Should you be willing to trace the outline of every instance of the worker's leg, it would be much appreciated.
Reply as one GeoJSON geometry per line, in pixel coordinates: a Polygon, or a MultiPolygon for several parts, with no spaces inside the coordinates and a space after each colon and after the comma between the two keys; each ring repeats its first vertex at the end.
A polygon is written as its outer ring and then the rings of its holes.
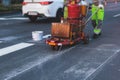
{"type": "Polygon", "coordinates": [[[94,34],[93,38],[98,38],[101,34],[103,22],[102,20],[98,20],[98,24],[97,25],[94,29],[94,34]]]}
{"type": "Polygon", "coordinates": [[[96,21],[97,20],[92,20],[92,25],[94,29],[97,25],[96,22],[96,21]]]}
{"type": "Polygon", "coordinates": [[[96,32],[95,34],[95,29],[97,25],[96,20],[92,20],[92,24],[94,31],[93,38],[96,38],[97,36],[96,32]]]}
{"type": "Polygon", "coordinates": [[[98,35],[101,35],[102,28],[103,24],[103,21],[102,20],[98,20],[98,26],[97,24],[98,28],[97,26],[98,31],[98,35]]]}

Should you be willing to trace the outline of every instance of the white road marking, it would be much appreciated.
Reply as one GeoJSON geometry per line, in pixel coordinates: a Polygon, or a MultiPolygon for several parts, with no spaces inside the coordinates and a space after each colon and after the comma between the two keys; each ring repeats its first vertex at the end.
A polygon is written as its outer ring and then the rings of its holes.
{"type": "MultiPolygon", "coordinates": [[[[10,17],[12,18],[8,17],[9,18],[5,17],[0,17],[0,20],[28,20],[30,18],[24,17],[10,17]]],[[[39,18],[39,19],[43,20],[41,19],[47,19],[45,18],[39,18]]]]}
{"type": "MultiPolygon", "coordinates": [[[[16,40],[20,38],[24,37],[26,36],[10,36],[6,37],[0,38],[0,43],[2,43],[4,41],[11,41],[16,40]]],[[[52,35],[48,34],[46,35],[45,36],[44,34],[43,39],[49,38],[48,37],[52,35]]]]}
{"type": "MultiPolygon", "coordinates": [[[[33,46],[35,44],[27,43],[20,43],[7,47],[0,49],[0,56],[1,56],[14,52],[22,49],[30,46],[33,46]]],[[[11,36],[9,37],[1,38],[0,41],[1,44],[3,41],[10,41],[18,38],[20,37],[16,37],[12,36],[11,38],[11,36]]],[[[47,38],[52,35],[49,34],[44,36],[43,37],[43,38],[47,38]]]]}
{"type": "Polygon", "coordinates": [[[86,80],[93,74],[97,71],[102,67],[109,61],[114,57],[116,57],[114,56],[120,52],[120,49],[119,49],[115,51],[113,55],[112,55],[107,59],[99,66],[95,69],[97,70],[95,70],[89,74],[87,76],[84,80],[86,80]]]}
{"type": "Polygon", "coordinates": [[[0,41],[1,44],[3,41],[0,41]]]}
{"type": "Polygon", "coordinates": [[[0,40],[9,41],[10,41],[20,38],[16,36],[8,36],[10,37],[6,37],[0,38],[0,40]]]}
{"type": "Polygon", "coordinates": [[[25,72],[30,70],[34,67],[42,64],[45,63],[45,62],[57,57],[58,57],[70,51],[76,47],[75,45],[74,47],[72,47],[63,51],[59,51],[61,52],[57,51],[59,52],[55,54],[51,54],[44,57],[39,58],[37,61],[33,62],[27,64],[22,66],[22,67],[15,69],[8,73],[6,78],[3,80],[9,80],[16,76],[17,76],[25,72]]]}
{"type": "MultiPolygon", "coordinates": [[[[91,77],[93,75],[95,74],[93,73],[97,74],[95,72],[99,71],[103,66],[116,56],[117,56],[117,55],[120,51],[119,47],[115,46],[114,44],[110,44],[106,45],[106,43],[104,46],[104,44],[96,48],[93,48],[94,49],[92,50],[96,50],[100,49],[104,51],[104,50],[107,51],[111,51],[114,53],[111,55],[107,57],[109,58],[106,58],[103,62],[99,62],[99,58],[97,62],[95,60],[95,63],[92,59],[92,58],[91,56],[92,63],[89,59],[91,58],[88,58],[84,59],[86,58],[80,60],[80,62],[79,62],[75,65],[72,66],[63,72],[66,74],[70,74],[71,76],[71,73],[74,77],[78,78],[76,77],[81,77],[79,76],[84,74],[84,79],[81,80],[89,80],[90,77],[90,79],[91,80],[90,76],[91,77]],[[89,64],[94,63],[98,65],[97,67],[94,67],[89,64]],[[113,47],[113,50],[110,49],[113,47]],[[87,59],[89,60],[87,61],[86,60],[87,59]],[[85,61],[87,62],[83,62],[85,61]]],[[[89,48],[89,49],[93,49],[91,48],[89,48]]]]}
{"type": "Polygon", "coordinates": [[[112,17],[116,17],[120,16],[120,14],[117,14],[112,17]]]}
{"type": "Polygon", "coordinates": [[[0,20],[27,20],[29,18],[20,17],[17,17],[13,18],[0,18],[0,20]]]}
{"type": "Polygon", "coordinates": [[[0,20],[6,20],[6,18],[0,18],[0,20]]]}
{"type": "MultiPolygon", "coordinates": [[[[28,43],[20,43],[10,46],[0,49],[0,56],[1,56],[14,52],[25,48],[31,46],[35,45],[34,44],[28,43]]],[[[15,37],[13,36],[11,37],[1,38],[0,41],[1,44],[3,41],[10,41],[15,39],[19,37],[15,37]]],[[[47,38],[52,35],[49,34],[44,36],[43,37],[43,38],[47,38]]]]}
{"type": "Polygon", "coordinates": [[[1,56],[14,52],[22,49],[25,48],[29,47],[34,45],[35,44],[27,43],[19,43],[11,46],[9,46],[5,48],[0,49],[0,56],[1,56]]]}
{"type": "Polygon", "coordinates": [[[50,34],[46,34],[48,35],[43,36],[43,38],[47,38],[52,35],[50,34]]]}

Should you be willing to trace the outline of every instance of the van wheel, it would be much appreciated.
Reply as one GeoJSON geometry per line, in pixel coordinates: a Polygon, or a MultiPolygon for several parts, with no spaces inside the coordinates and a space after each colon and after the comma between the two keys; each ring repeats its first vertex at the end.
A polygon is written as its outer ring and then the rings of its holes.
{"type": "Polygon", "coordinates": [[[63,18],[63,10],[62,9],[58,9],[56,16],[56,20],[60,22],[61,18],[62,16],[63,18]]]}
{"type": "Polygon", "coordinates": [[[29,16],[29,18],[31,22],[35,22],[37,20],[37,16],[29,16]]]}

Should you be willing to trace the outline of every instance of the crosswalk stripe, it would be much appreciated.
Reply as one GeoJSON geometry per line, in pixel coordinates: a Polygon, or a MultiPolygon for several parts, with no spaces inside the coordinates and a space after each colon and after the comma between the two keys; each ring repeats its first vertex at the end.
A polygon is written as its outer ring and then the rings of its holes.
{"type": "MultiPolygon", "coordinates": [[[[0,38],[0,43],[4,41],[8,41],[17,40],[17,39],[25,37],[26,36],[20,36],[22,35],[18,36],[11,36],[0,38]]],[[[49,38],[48,37],[52,35],[48,34],[46,35],[45,36],[44,34],[43,39],[49,38]]]]}
{"type": "MultiPolygon", "coordinates": [[[[29,47],[34,45],[36,45],[31,43],[27,43],[21,42],[23,43],[20,43],[10,46],[0,49],[0,56],[2,56],[16,51],[29,47]]],[[[3,40],[12,40],[17,38],[15,37],[7,37],[0,40],[0,44],[1,42],[2,44],[3,40]]],[[[52,35],[48,34],[42,37],[44,38],[44,39],[49,37],[50,36],[52,35]]]]}
{"type": "Polygon", "coordinates": [[[0,56],[1,56],[14,52],[22,49],[25,48],[29,47],[34,45],[35,44],[27,43],[19,43],[11,46],[9,46],[5,48],[0,49],[0,56]]]}

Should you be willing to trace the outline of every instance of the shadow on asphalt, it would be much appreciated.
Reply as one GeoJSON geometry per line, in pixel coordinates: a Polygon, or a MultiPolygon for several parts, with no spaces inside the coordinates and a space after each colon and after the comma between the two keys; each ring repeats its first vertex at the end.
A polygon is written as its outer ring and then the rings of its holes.
{"type": "Polygon", "coordinates": [[[37,24],[35,23],[39,24],[43,24],[55,22],[60,22],[54,18],[48,18],[46,19],[36,19],[38,20],[34,22],[28,21],[28,23],[32,23],[35,24],[33,23],[37,24]]]}

